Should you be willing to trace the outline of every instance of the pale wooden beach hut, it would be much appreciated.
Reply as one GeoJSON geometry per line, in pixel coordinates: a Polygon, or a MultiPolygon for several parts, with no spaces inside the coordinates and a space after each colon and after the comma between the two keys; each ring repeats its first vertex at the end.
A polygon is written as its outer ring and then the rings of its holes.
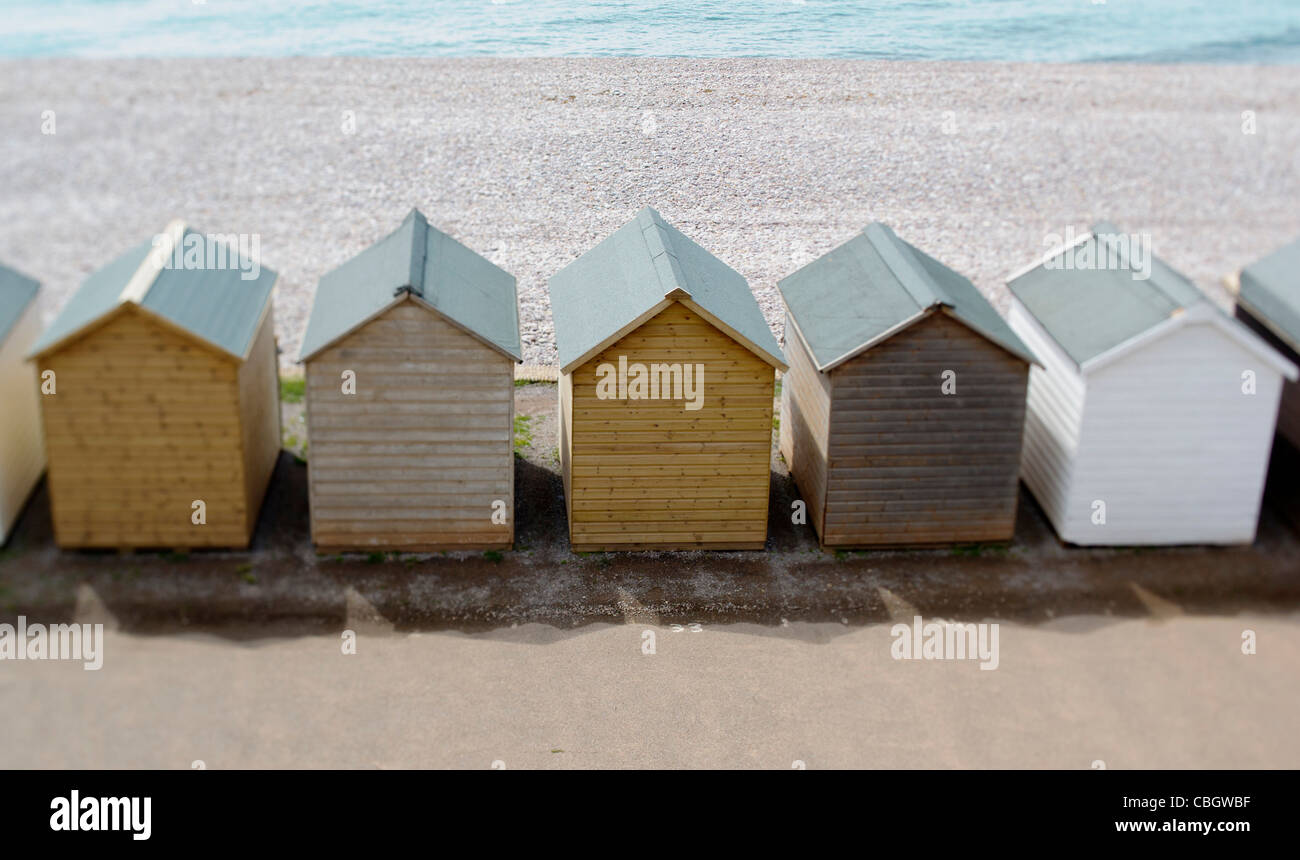
{"type": "Polygon", "coordinates": [[[768,515],[775,371],[787,368],[783,356],[744,277],[698,246],[649,207],[549,280],[561,374],[559,390],[560,452],[572,549],[576,551],[643,549],[759,549],[765,545],[768,515]]]}
{"type": "MultiPolygon", "coordinates": [[[[1300,238],[1244,269],[1240,275],[1236,300],[1236,317],[1293,363],[1300,364],[1300,238]]],[[[1277,424],[1277,433],[1294,447],[1300,450],[1300,385],[1291,379],[1284,383],[1277,424]]]]}
{"type": "Polygon", "coordinates": [[[391,549],[412,551],[509,548],[514,536],[513,371],[521,356],[515,277],[433,227],[414,209],[396,231],[321,278],[300,352],[306,374],[311,524],[314,543],[323,550],[391,549]]]}
{"type": "Polygon", "coordinates": [[[1075,243],[1008,281],[1012,297],[1009,324],[1043,363],[1031,371],[1022,476],[1064,542],[1083,545],[1204,544],[1246,544],[1254,539],[1283,381],[1296,379],[1296,366],[1205,297],[1193,282],[1150,254],[1149,243],[1103,222],[1075,243]]]}
{"type": "Polygon", "coordinates": [[[86,279],[32,349],[32,359],[52,391],[41,396],[55,542],[63,547],[172,548],[248,546],[280,448],[278,375],[271,295],[277,275],[214,238],[188,229],[178,220],[151,241],[144,241],[86,279]]]}
{"type": "Polygon", "coordinates": [[[40,430],[39,397],[34,369],[26,360],[27,353],[39,336],[41,328],[40,286],[37,281],[0,264],[0,403],[3,407],[0,411],[0,545],[4,544],[45,468],[45,455],[40,430]]]}
{"type": "Polygon", "coordinates": [[[780,447],[807,507],[808,518],[823,546],[843,547],[1005,541],[1014,536],[1027,381],[1034,356],[969,280],[898,237],[888,226],[876,222],[842,245],[782,280],[778,285],[786,304],[786,354],[792,368],[783,378],[780,447]]]}

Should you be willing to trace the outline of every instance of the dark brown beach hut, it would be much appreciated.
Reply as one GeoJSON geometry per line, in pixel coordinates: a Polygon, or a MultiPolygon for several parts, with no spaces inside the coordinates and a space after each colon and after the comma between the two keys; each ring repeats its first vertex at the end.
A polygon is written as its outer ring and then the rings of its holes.
{"type": "Polygon", "coordinates": [[[824,546],[841,547],[1001,541],[1011,539],[1014,530],[1026,390],[1032,354],[969,280],[899,238],[889,227],[878,223],[778,283],[787,307],[785,344],[790,370],[783,379],[780,449],[807,505],[807,516],[824,546]]]}

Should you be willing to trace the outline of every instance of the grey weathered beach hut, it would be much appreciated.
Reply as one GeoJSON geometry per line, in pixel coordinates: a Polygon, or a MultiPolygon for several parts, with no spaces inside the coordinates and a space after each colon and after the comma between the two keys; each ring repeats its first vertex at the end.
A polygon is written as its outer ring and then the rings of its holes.
{"type": "Polygon", "coordinates": [[[395,232],[321,278],[300,353],[305,367],[312,539],[318,547],[338,550],[383,548],[412,551],[505,548],[514,543],[513,368],[521,359],[515,278],[431,225],[414,209],[395,232]]]}
{"type": "MultiPolygon", "coordinates": [[[[1300,365],[1300,238],[1244,269],[1240,275],[1235,316],[1294,364],[1300,365]]],[[[1285,380],[1277,420],[1277,433],[1300,450],[1300,382],[1285,380]]]]}
{"type": "Polygon", "coordinates": [[[1009,540],[1014,532],[1028,371],[1035,357],[968,279],[906,242],[885,225],[878,223],[778,283],[787,307],[785,347],[791,369],[783,379],[780,447],[806,504],[808,518],[824,546],[891,546],[1009,540]]]}

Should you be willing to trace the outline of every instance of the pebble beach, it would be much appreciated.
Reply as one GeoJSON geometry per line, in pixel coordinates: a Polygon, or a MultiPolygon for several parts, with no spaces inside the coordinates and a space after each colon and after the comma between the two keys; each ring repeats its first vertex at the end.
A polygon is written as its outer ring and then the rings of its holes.
{"type": "Polygon", "coordinates": [[[397,227],[410,208],[517,277],[526,364],[547,365],[556,360],[546,279],[647,205],[747,277],[776,335],[783,336],[778,280],[847,239],[873,219],[887,222],[904,238],[967,275],[1000,308],[1006,308],[1005,277],[1042,256],[1052,239],[1106,217],[1125,231],[1150,235],[1155,252],[1226,306],[1225,276],[1300,234],[1300,75],[1284,66],[1082,65],[813,60],[292,58],[221,60],[8,60],[0,62],[0,260],[44,281],[46,315],[54,314],[89,273],[180,216],[202,232],[257,235],[262,263],[280,273],[274,308],[284,370],[292,371],[318,277],[397,227]]]}

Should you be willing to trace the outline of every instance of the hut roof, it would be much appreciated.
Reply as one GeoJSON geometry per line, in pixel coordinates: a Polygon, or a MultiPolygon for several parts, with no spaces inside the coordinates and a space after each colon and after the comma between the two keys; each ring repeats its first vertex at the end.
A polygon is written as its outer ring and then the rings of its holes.
{"type": "Polygon", "coordinates": [[[256,269],[233,248],[220,247],[223,263],[215,266],[207,250],[216,247],[214,238],[191,230],[176,220],[157,239],[142,242],[88,277],[45,331],[31,351],[32,356],[47,353],[74,339],[94,324],[125,305],[134,305],[163,319],[200,340],[240,360],[245,357],[270,300],[277,273],[263,266],[256,269]],[[193,267],[184,262],[185,248],[200,246],[205,248],[201,265],[193,267]],[[245,279],[244,275],[255,271],[257,276],[245,279]],[[177,257],[183,262],[179,267],[172,263],[177,257]]]}
{"type": "Polygon", "coordinates": [[[744,277],[667,223],[655,209],[646,206],[633,219],[549,279],[550,295],[560,366],[567,372],[653,316],[676,299],[691,305],[703,316],[773,366],[784,370],[787,364],[744,277]]]}
{"type": "Polygon", "coordinates": [[[1036,363],[1036,358],[968,279],[898,237],[888,226],[874,222],[853,238],[778,282],[778,286],[799,334],[808,347],[819,370],[827,371],[885,340],[938,309],[945,309],[972,330],[1027,362],[1036,363]]]}
{"type": "Polygon", "coordinates": [[[1247,267],[1241,274],[1238,301],[1257,319],[1292,349],[1300,353],[1300,238],[1247,267]]]}
{"type": "Polygon", "coordinates": [[[1149,277],[1138,277],[1140,264],[1132,260],[1131,249],[1118,228],[1108,222],[1099,222],[1074,245],[1054,251],[1034,267],[1008,281],[1009,289],[1079,367],[1195,306],[1214,307],[1192,281],[1151,254],[1149,277]],[[1078,261],[1092,260],[1081,268],[1078,261]]]}
{"type": "Polygon", "coordinates": [[[39,282],[3,265],[0,265],[0,343],[3,342],[38,292],[39,282]]]}
{"type": "Polygon", "coordinates": [[[517,361],[522,361],[515,278],[472,250],[433,227],[418,210],[412,209],[398,229],[321,278],[299,354],[304,362],[402,300],[414,300],[430,308],[490,346],[517,361]]]}

